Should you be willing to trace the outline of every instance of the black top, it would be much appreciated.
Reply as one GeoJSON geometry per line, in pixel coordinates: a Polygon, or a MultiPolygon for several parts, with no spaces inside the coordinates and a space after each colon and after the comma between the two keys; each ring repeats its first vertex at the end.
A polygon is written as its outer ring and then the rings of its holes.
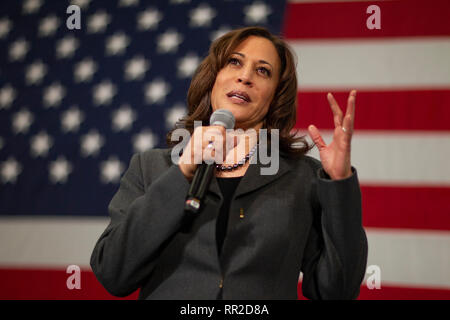
{"type": "Polygon", "coordinates": [[[219,257],[220,256],[223,243],[226,235],[227,229],[230,206],[231,201],[237,187],[242,177],[229,177],[227,178],[217,178],[218,183],[223,196],[224,200],[220,209],[219,215],[217,220],[216,229],[216,240],[219,257]]]}

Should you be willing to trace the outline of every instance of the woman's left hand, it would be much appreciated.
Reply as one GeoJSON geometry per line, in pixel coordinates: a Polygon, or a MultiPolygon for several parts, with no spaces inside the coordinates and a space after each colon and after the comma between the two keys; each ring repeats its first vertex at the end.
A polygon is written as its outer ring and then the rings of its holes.
{"type": "Polygon", "coordinates": [[[328,93],[327,98],[333,113],[334,124],[335,126],[332,143],[326,145],[318,129],[313,125],[308,126],[308,132],[311,138],[318,147],[321,162],[324,170],[333,180],[349,178],[352,174],[351,167],[351,140],[353,132],[354,124],[355,101],[356,97],[356,90],[352,90],[349,95],[347,103],[347,108],[345,116],[344,116],[339,106],[331,93],[328,93]]]}

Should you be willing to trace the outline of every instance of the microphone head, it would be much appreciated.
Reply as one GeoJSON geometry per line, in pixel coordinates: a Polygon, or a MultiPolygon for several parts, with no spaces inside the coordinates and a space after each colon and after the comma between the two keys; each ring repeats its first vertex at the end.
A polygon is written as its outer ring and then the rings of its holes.
{"type": "Polygon", "coordinates": [[[235,123],[235,118],[233,114],[228,110],[224,109],[219,109],[215,111],[214,111],[210,118],[210,125],[219,125],[224,127],[227,129],[234,129],[235,123]]]}

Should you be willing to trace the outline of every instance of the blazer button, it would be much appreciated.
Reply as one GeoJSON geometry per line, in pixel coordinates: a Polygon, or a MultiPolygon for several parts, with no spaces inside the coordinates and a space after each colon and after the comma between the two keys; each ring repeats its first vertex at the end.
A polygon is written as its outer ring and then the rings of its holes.
{"type": "Polygon", "coordinates": [[[242,208],[240,208],[240,218],[243,219],[244,217],[244,209],[242,208]]]}
{"type": "Polygon", "coordinates": [[[224,288],[223,287],[223,277],[220,281],[219,286],[220,289],[224,288]]]}

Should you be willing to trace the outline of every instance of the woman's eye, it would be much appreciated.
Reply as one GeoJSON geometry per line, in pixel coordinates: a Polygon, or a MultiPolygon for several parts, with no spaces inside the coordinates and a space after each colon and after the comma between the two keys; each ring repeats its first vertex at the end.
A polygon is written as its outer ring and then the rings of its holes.
{"type": "Polygon", "coordinates": [[[258,70],[258,72],[264,75],[269,76],[271,75],[270,71],[267,68],[263,67],[259,67],[258,70]]]}
{"type": "Polygon", "coordinates": [[[240,65],[240,61],[236,58],[230,58],[228,62],[229,64],[236,65],[240,65]]]}

